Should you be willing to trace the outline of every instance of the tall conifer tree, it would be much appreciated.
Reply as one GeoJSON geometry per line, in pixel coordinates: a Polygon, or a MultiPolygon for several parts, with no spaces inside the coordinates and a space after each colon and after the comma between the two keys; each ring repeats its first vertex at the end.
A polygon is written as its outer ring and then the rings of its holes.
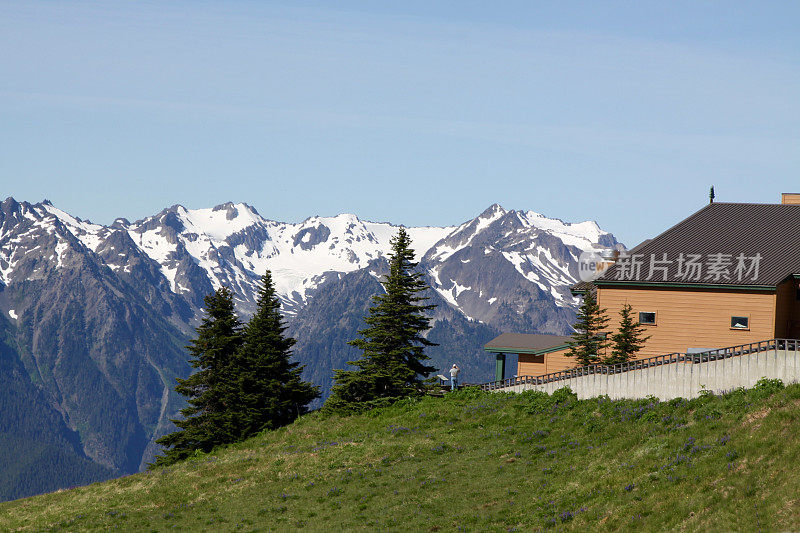
{"type": "Polygon", "coordinates": [[[428,359],[423,348],[436,345],[422,336],[429,328],[429,320],[424,314],[436,306],[423,304],[427,299],[420,294],[428,288],[420,273],[415,271],[414,252],[410,247],[411,241],[405,229],[401,228],[391,242],[392,248],[389,257],[389,273],[382,283],[386,293],[373,296],[373,304],[365,318],[367,327],[359,332],[360,338],[349,343],[364,352],[359,360],[348,362],[356,369],[336,371],[331,395],[326,404],[326,409],[346,411],[359,403],[382,398],[402,397],[416,394],[421,388],[422,380],[436,368],[424,364],[428,359]]]}
{"type": "Polygon", "coordinates": [[[238,392],[240,400],[236,406],[239,438],[244,439],[264,429],[274,429],[288,424],[307,411],[307,404],[320,395],[318,388],[301,379],[302,367],[297,363],[291,361],[292,354],[291,349],[296,340],[285,335],[286,328],[280,310],[280,301],[275,292],[271,274],[268,270],[261,280],[256,311],[245,327],[243,333],[243,342],[237,354],[238,392]]]}
{"type": "Polygon", "coordinates": [[[605,313],[605,309],[600,308],[592,291],[587,290],[582,303],[578,311],[577,321],[574,327],[575,331],[570,342],[568,356],[576,358],[581,365],[588,365],[600,363],[602,355],[607,347],[604,330],[609,320],[605,313]]]}
{"type": "Polygon", "coordinates": [[[189,406],[181,410],[184,419],[171,420],[180,430],[156,440],[166,448],[164,455],[157,457],[156,465],[170,464],[189,456],[196,450],[207,452],[219,445],[232,442],[238,437],[233,407],[237,404],[236,382],[230,378],[235,374],[235,359],[242,342],[241,324],[234,312],[233,293],[226,287],[222,287],[204,298],[205,315],[201,324],[197,329],[197,338],[187,347],[191,355],[190,364],[199,371],[184,379],[178,378],[175,390],[188,398],[189,406]]]}
{"type": "Polygon", "coordinates": [[[637,352],[640,351],[650,336],[644,336],[645,327],[641,325],[638,321],[634,321],[632,314],[632,307],[626,303],[620,311],[620,325],[618,331],[611,336],[612,346],[611,356],[603,360],[604,364],[616,364],[626,362],[634,359],[637,352]]]}

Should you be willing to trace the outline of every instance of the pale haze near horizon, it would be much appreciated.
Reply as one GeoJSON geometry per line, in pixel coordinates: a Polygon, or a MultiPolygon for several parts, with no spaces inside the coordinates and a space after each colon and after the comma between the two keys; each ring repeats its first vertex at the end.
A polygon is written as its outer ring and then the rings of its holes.
{"type": "Polygon", "coordinates": [[[800,8],[796,3],[680,2],[663,3],[407,2],[397,5],[368,2],[0,2],[0,175],[4,195],[34,202],[46,198],[71,214],[105,224],[117,217],[140,219],[175,203],[198,209],[229,201],[248,202],[267,218],[292,222],[311,216],[351,212],[364,219],[416,226],[451,226],[473,217],[495,201],[508,209],[532,210],[568,221],[594,220],[629,246],[654,235],[706,204],[709,186],[715,185],[718,201],[778,202],[780,192],[800,191],[800,37],[796,29],[800,8]]]}

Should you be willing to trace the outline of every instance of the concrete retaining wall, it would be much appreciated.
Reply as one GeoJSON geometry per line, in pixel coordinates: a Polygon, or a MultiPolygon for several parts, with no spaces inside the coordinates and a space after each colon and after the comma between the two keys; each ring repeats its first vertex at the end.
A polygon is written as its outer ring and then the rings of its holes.
{"type": "Polygon", "coordinates": [[[502,392],[521,392],[527,390],[541,390],[549,393],[567,386],[581,399],[607,395],[612,399],[631,398],[643,398],[651,395],[662,400],[667,400],[679,397],[688,398],[697,397],[702,389],[720,392],[741,387],[750,388],[761,378],[781,379],[785,383],[800,381],[800,352],[793,350],[771,350],[762,352],[702,363],[680,362],[615,374],[596,374],[565,379],[540,385],[525,384],[496,389],[502,392]]]}

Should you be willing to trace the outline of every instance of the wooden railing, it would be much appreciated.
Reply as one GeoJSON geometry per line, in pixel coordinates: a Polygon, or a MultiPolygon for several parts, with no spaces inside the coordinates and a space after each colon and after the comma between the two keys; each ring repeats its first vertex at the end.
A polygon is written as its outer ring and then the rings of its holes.
{"type": "Polygon", "coordinates": [[[792,339],[779,339],[774,339],[710,350],[694,354],[677,352],[613,365],[589,365],[537,376],[519,376],[502,380],[485,383],[480,386],[482,390],[491,391],[519,385],[542,385],[547,383],[596,374],[610,375],[682,362],[692,364],[702,363],[768,351],[775,350],[784,350],[797,351],[800,347],[800,340],[792,339]]]}

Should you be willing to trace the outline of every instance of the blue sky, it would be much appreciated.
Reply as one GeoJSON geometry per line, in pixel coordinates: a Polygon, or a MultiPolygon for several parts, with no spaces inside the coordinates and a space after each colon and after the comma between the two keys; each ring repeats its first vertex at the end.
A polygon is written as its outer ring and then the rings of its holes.
{"type": "Polygon", "coordinates": [[[366,219],[414,225],[450,225],[472,218],[493,202],[515,209],[530,209],[570,221],[592,219],[630,245],[655,234],[702,206],[713,183],[720,201],[774,202],[781,193],[800,189],[800,2],[456,2],[414,1],[392,2],[10,2],[0,2],[0,194],[31,201],[47,198],[77,216],[106,224],[118,216],[139,219],[174,203],[203,208],[230,200],[248,202],[267,218],[296,222],[308,216],[352,212],[366,219]]]}

